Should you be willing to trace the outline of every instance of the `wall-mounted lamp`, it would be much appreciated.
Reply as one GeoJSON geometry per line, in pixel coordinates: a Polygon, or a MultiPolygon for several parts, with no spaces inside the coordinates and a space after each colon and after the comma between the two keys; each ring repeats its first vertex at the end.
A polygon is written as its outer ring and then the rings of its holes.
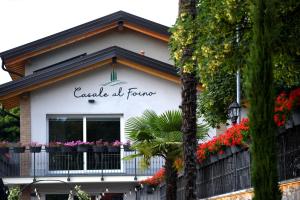
{"type": "Polygon", "coordinates": [[[228,116],[232,123],[232,124],[236,124],[237,123],[237,119],[238,119],[241,107],[240,106],[235,100],[233,103],[232,102],[228,108],[228,116]]]}
{"type": "Polygon", "coordinates": [[[95,103],[95,100],[93,99],[89,99],[88,102],[91,103],[95,103]]]}

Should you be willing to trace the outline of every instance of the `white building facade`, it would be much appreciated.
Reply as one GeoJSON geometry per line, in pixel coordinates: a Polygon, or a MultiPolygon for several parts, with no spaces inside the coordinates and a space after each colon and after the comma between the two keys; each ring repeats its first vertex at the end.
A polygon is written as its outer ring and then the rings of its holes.
{"type": "MultiPolygon", "coordinates": [[[[20,142],[27,145],[33,142],[45,145],[53,141],[59,141],[63,142],[80,140],[86,142],[93,142],[98,140],[109,141],[119,140],[123,143],[127,141],[125,130],[126,121],[131,117],[139,116],[147,109],[161,113],[165,111],[178,109],[181,102],[179,79],[177,72],[170,59],[168,48],[168,41],[169,35],[167,27],[127,13],[120,11],[96,20],[13,49],[0,54],[5,69],[9,72],[13,80],[0,86],[0,100],[4,109],[20,106],[20,127],[21,131],[20,142]]],[[[79,185],[96,199],[96,196],[102,195],[102,199],[110,200],[139,198],[135,187],[138,181],[150,176],[164,164],[160,158],[153,159],[150,168],[144,171],[140,168],[138,159],[128,161],[121,159],[133,153],[122,148],[119,152],[107,153],[82,152],[78,153],[54,152],[46,152],[43,145],[41,153],[33,153],[28,150],[23,153],[14,153],[14,149],[10,149],[10,158],[3,158],[3,163],[10,167],[1,174],[6,185],[20,185],[24,190],[22,199],[34,199],[35,188],[41,198],[46,200],[57,199],[66,199],[69,192],[75,185],[79,185]]],[[[159,197],[152,197],[149,192],[149,199],[159,197]]]]}

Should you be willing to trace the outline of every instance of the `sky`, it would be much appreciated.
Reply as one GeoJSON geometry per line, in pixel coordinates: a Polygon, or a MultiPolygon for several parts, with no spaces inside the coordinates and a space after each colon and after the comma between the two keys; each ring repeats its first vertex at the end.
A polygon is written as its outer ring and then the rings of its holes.
{"type": "MultiPolygon", "coordinates": [[[[177,16],[178,8],[178,0],[1,0],[0,3],[0,52],[2,52],[21,45],[73,27],[90,21],[112,13],[121,10],[125,11],[130,13],[156,22],[165,25],[170,26],[174,24],[177,16]]],[[[0,69],[0,84],[11,81],[11,79],[7,72],[0,69]]]]}

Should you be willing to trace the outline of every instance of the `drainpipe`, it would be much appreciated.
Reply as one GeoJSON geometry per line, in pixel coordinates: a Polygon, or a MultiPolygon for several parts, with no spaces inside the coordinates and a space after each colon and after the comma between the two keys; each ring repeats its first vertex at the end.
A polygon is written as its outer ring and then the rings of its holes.
{"type": "Polygon", "coordinates": [[[23,77],[24,77],[22,74],[9,70],[5,67],[4,61],[2,59],[2,70],[12,74],[14,74],[22,78],[23,77]]]}
{"type": "MultiPolygon", "coordinates": [[[[236,75],[236,93],[237,97],[236,95],[237,102],[240,106],[242,109],[241,102],[241,88],[240,73],[240,69],[238,69],[236,75]]],[[[238,119],[237,122],[240,123],[241,121],[241,109],[239,109],[238,119]]]]}

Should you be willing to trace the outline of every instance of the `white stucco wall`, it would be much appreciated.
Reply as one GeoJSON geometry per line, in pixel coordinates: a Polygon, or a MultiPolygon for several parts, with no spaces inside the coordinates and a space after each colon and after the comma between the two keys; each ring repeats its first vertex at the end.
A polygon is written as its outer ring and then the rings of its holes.
{"type": "Polygon", "coordinates": [[[25,70],[26,75],[30,74],[36,70],[79,55],[85,53],[89,54],[113,46],[118,46],[134,52],[138,53],[142,50],[144,51],[146,56],[168,63],[172,64],[172,62],[169,55],[168,44],[162,41],[145,35],[141,33],[135,32],[130,30],[118,31],[114,30],[93,37],[58,49],[38,56],[30,60],[27,64],[25,70]]]}
{"type": "Polygon", "coordinates": [[[169,81],[154,77],[143,72],[138,71],[125,66],[117,65],[116,69],[118,76],[118,80],[125,81],[126,85],[106,86],[103,88],[110,96],[109,97],[79,98],[74,98],[74,89],[81,86],[81,90],[75,95],[80,95],[83,91],[88,92],[98,92],[102,84],[110,80],[111,67],[110,65],[98,69],[52,85],[48,87],[35,91],[31,93],[31,114],[32,118],[31,123],[32,137],[32,141],[43,143],[47,143],[47,121],[46,116],[52,114],[62,114],[117,115],[122,116],[121,121],[121,127],[122,131],[121,140],[125,141],[124,130],[125,123],[128,118],[141,115],[144,110],[151,109],[159,113],[172,109],[177,109],[181,102],[180,87],[179,85],[169,81]],[[138,88],[137,91],[155,92],[155,95],[142,97],[136,96],[131,96],[127,100],[127,92],[128,88],[138,88]],[[120,97],[112,97],[113,92],[118,92],[119,87],[123,87],[124,96],[120,97]],[[95,103],[92,104],[88,102],[88,99],[95,99],[95,103]]]}

